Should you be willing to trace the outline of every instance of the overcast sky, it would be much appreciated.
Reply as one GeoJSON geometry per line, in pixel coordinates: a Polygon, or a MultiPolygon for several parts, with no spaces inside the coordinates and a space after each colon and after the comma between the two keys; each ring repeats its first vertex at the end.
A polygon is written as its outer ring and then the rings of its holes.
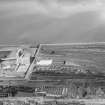
{"type": "Polygon", "coordinates": [[[29,43],[33,42],[42,43],[62,43],[81,42],[104,42],[105,40],[105,5],[104,0],[0,0],[0,43],[29,43]]]}

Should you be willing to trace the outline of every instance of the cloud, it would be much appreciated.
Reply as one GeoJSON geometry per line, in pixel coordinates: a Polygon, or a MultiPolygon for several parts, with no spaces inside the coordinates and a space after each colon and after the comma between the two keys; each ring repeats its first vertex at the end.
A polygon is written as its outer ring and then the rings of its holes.
{"type": "Polygon", "coordinates": [[[42,13],[49,16],[58,17],[62,17],[60,18],[64,17],[67,17],[77,13],[89,11],[96,11],[100,9],[103,4],[102,5],[102,0],[89,0],[91,1],[87,0],[43,0],[46,2],[40,2],[42,1],[38,2],[37,0],[36,5],[36,10],[39,10],[36,12],[42,13]]]}
{"type": "Polygon", "coordinates": [[[101,0],[101,4],[100,2],[101,6],[98,12],[99,22],[102,23],[100,24],[105,23],[105,1],[103,0],[101,0]]]}
{"type": "Polygon", "coordinates": [[[100,9],[103,4],[103,1],[101,0],[31,0],[29,1],[20,1],[8,2],[3,4],[2,2],[0,5],[0,10],[5,10],[3,9],[8,10],[9,13],[4,15],[14,15],[18,16],[16,15],[27,14],[43,14],[47,16],[62,18],[67,17],[80,12],[92,11],[96,11],[100,9]]]}
{"type": "Polygon", "coordinates": [[[73,0],[75,1],[71,0],[46,0],[47,3],[44,4],[40,2],[37,2],[38,7],[40,7],[42,8],[39,8],[39,12],[42,13],[44,13],[49,16],[58,17],[62,17],[60,18],[65,17],[67,17],[77,13],[89,11],[98,11],[102,8],[103,4],[102,0],[73,0]],[[42,11],[43,9],[44,11],[44,12],[42,11]]]}

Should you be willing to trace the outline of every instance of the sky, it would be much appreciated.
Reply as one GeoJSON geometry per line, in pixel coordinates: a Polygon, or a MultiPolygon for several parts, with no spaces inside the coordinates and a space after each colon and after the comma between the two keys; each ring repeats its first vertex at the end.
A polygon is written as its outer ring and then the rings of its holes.
{"type": "Polygon", "coordinates": [[[105,1],[103,0],[0,0],[0,43],[6,44],[31,43],[70,43],[89,42],[104,42],[105,40],[105,1]]]}

